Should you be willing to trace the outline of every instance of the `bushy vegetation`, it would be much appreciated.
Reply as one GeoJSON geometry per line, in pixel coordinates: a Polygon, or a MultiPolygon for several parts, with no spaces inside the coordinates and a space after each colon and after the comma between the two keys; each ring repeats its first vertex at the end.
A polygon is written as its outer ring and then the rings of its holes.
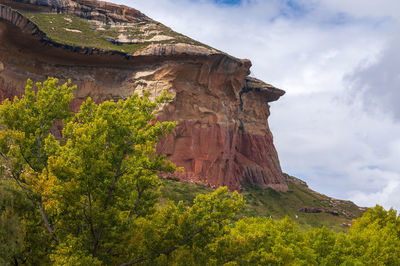
{"type": "Polygon", "coordinates": [[[154,113],[161,103],[170,100],[164,92],[154,103],[145,94],[141,99],[138,95],[116,102],[110,101],[95,105],[89,97],[76,115],[67,110],[76,88],[67,83],[60,86],[56,79],[50,78],[42,83],[37,83],[35,90],[29,80],[24,97],[4,101],[0,107],[0,146],[1,164],[0,203],[0,264],[11,265],[196,265],[400,265],[400,218],[394,210],[387,211],[378,206],[369,210],[360,218],[355,221],[347,233],[337,233],[325,227],[303,230],[290,218],[275,220],[268,217],[246,217],[238,218],[237,214],[245,207],[243,195],[220,188],[210,193],[197,195],[191,204],[169,201],[160,202],[160,190],[162,183],[157,175],[159,171],[173,172],[176,168],[162,156],[155,154],[155,145],[159,137],[164,136],[174,128],[175,122],[156,122],[154,113]],[[52,134],[55,124],[63,123],[62,136],[57,138],[52,134]]]}

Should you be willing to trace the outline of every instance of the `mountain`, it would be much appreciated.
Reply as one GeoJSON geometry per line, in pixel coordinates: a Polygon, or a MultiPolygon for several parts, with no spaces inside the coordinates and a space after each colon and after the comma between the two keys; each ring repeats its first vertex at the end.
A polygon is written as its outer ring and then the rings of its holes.
{"type": "MultiPolygon", "coordinates": [[[[285,92],[255,78],[249,77],[251,64],[250,60],[241,60],[186,37],[151,19],[135,9],[99,1],[87,0],[0,0],[0,100],[22,95],[27,78],[37,81],[43,81],[49,76],[58,77],[62,82],[71,79],[78,87],[71,109],[76,112],[82,101],[90,96],[97,102],[128,97],[134,93],[142,94],[147,91],[153,99],[165,89],[173,95],[173,99],[159,110],[158,120],[172,120],[180,122],[174,132],[158,144],[157,150],[185,170],[174,175],[181,180],[205,184],[211,187],[227,186],[232,190],[252,185],[283,192],[288,190],[288,184],[282,172],[268,124],[270,109],[268,103],[279,99],[285,92]]],[[[61,131],[61,124],[53,132],[61,131]]]]}

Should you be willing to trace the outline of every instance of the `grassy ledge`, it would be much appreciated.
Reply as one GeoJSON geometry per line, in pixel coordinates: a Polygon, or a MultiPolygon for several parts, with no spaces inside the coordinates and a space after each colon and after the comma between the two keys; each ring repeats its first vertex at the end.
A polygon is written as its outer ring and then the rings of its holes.
{"type": "Polygon", "coordinates": [[[150,22],[120,23],[103,23],[98,21],[85,19],[69,14],[56,14],[28,13],[24,15],[34,23],[51,39],[59,43],[73,46],[94,48],[127,53],[133,53],[144,48],[153,43],[160,43],[169,44],[182,43],[205,47],[211,49],[212,48],[174,31],[160,23],[154,21],[150,22]]]}

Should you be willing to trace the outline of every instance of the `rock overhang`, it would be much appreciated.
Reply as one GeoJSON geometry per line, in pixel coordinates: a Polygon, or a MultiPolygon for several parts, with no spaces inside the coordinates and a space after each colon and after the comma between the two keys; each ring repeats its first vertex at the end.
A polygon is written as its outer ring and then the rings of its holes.
{"type": "Polygon", "coordinates": [[[245,85],[243,89],[245,92],[254,91],[259,92],[260,96],[264,98],[266,102],[272,102],[277,100],[286,93],[284,92],[286,91],[277,88],[270,84],[263,82],[263,81],[253,77],[246,77],[245,81],[245,85]]]}

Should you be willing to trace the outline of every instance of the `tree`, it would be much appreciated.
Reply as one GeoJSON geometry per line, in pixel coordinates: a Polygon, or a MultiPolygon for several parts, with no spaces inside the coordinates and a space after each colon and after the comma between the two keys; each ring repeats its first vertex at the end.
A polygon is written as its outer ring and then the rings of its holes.
{"type": "Polygon", "coordinates": [[[328,261],[335,262],[329,265],[345,264],[380,265],[400,265],[400,257],[397,255],[400,254],[400,218],[393,209],[386,211],[382,207],[377,205],[376,207],[370,209],[360,218],[354,221],[347,234],[339,234],[331,254],[328,257],[328,261]]]}
{"type": "Polygon", "coordinates": [[[245,217],[236,222],[229,232],[207,246],[211,250],[212,257],[216,265],[315,265],[315,257],[313,251],[306,243],[304,234],[295,223],[295,222],[287,217],[279,221],[273,220],[269,218],[247,218],[245,217]]]}
{"type": "Polygon", "coordinates": [[[34,186],[37,181],[32,174],[39,173],[47,166],[48,153],[47,155],[44,148],[44,139],[48,136],[55,119],[64,119],[72,115],[68,110],[68,104],[72,97],[72,93],[75,87],[68,87],[68,83],[61,86],[56,86],[56,79],[50,79],[42,84],[38,82],[38,93],[36,94],[32,88],[32,82],[28,80],[24,96],[19,100],[16,96],[11,104],[10,100],[5,100],[0,107],[0,125],[1,129],[0,138],[0,155],[8,176],[15,181],[13,187],[18,186],[20,191],[25,195],[25,198],[30,200],[34,207],[25,210],[23,214],[17,212],[23,220],[27,231],[25,235],[24,254],[19,257],[20,261],[27,261],[28,264],[38,264],[40,259],[40,264],[44,264],[46,260],[46,255],[51,247],[49,240],[42,229],[40,221],[52,232],[51,225],[45,212],[40,191],[35,191],[34,186]]]}
{"type": "Polygon", "coordinates": [[[14,189],[7,181],[0,178],[0,264],[4,265],[11,261],[17,259],[18,255],[23,251],[25,234],[25,227],[19,215],[19,208],[27,203],[25,202],[20,202],[26,200],[19,191],[14,189]]]}
{"type": "Polygon", "coordinates": [[[48,264],[47,255],[49,238],[40,223],[40,216],[32,203],[16,185],[10,178],[5,167],[2,159],[0,157],[0,265],[6,265],[10,263],[17,265],[23,263],[29,265],[44,265],[48,264]]]}
{"type": "Polygon", "coordinates": [[[332,263],[332,258],[328,259],[332,252],[337,238],[337,234],[333,231],[324,226],[320,228],[308,229],[306,233],[306,245],[314,251],[317,265],[335,265],[335,263],[332,263]]]}
{"type": "Polygon", "coordinates": [[[151,263],[158,259],[168,260],[167,256],[179,249],[185,249],[203,244],[220,231],[243,205],[243,200],[238,193],[229,193],[227,189],[220,189],[208,196],[199,196],[191,208],[171,203],[164,207],[158,205],[160,181],[157,175],[159,171],[172,173],[176,167],[155,152],[155,145],[160,137],[166,136],[175,126],[176,122],[158,122],[155,118],[156,109],[169,100],[166,91],[152,103],[146,93],[142,98],[135,94],[126,100],[108,101],[96,105],[89,97],[76,115],[68,110],[75,88],[68,82],[59,87],[57,79],[50,78],[44,82],[36,84],[36,90],[32,86],[32,82],[28,80],[24,96],[3,102],[0,108],[0,123],[3,128],[0,135],[0,153],[14,182],[35,207],[36,213],[51,240],[45,248],[51,261],[56,264],[91,265],[147,262],[151,263]],[[52,129],[57,121],[62,121],[64,126],[61,138],[57,139],[52,133],[52,129]]]}

